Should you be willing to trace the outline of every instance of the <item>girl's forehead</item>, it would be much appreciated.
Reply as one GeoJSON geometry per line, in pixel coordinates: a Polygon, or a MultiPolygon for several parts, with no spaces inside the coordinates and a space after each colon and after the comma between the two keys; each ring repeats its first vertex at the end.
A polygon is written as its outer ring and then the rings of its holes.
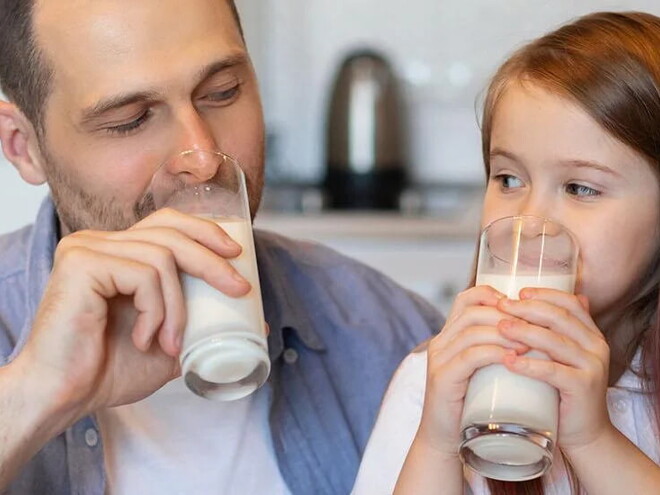
{"type": "Polygon", "coordinates": [[[653,166],[648,159],[615,137],[606,130],[584,109],[577,103],[544,87],[528,82],[508,84],[501,94],[494,111],[490,139],[490,155],[515,155],[521,163],[592,162],[601,164],[624,176],[640,175],[639,180],[657,180],[653,166]]]}

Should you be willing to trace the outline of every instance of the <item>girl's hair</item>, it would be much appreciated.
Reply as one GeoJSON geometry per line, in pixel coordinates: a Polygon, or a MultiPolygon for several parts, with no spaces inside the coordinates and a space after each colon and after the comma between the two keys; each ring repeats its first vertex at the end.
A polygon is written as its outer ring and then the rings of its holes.
{"type": "MultiPolygon", "coordinates": [[[[629,12],[625,13],[596,13],[585,16],[525,46],[512,55],[497,72],[491,82],[485,99],[482,129],[482,149],[486,172],[490,172],[490,149],[493,118],[499,101],[511,82],[529,83],[576,103],[611,135],[644,157],[660,181],[660,18],[646,13],[629,12]]],[[[612,328],[603,329],[611,348],[611,368],[622,370],[630,367],[635,351],[642,347],[641,373],[646,390],[652,398],[657,421],[660,426],[660,255],[659,251],[639,286],[640,290],[628,303],[623,316],[612,328]]],[[[543,495],[542,479],[518,483],[488,482],[492,495],[543,495]]],[[[580,489],[573,471],[565,460],[570,476],[573,493],[578,493],[580,489]]],[[[660,239],[660,225],[654,234],[660,239]]],[[[610,384],[618,377],[611,374],[610,384]]]]}

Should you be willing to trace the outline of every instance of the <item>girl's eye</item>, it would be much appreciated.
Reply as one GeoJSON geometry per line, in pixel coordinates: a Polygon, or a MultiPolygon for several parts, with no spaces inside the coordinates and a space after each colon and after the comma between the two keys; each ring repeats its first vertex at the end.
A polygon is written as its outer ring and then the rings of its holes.
{"type": "Polygon", "coordinates": [[[138,117],[134,120],[125,124],[123,124],[106,128],[107,131],[112,134],[125,135],[139,128],[149,119],[151,114],[150,110],[146,110],[138,117]]]}
{"type": "Polygon", "coordinates": [[[594,197],[598,196],[602,193],[595,189],[585,185],[574,183],[570,183],[565,186],[566,192],[571,195],[579,197],[594,197]]]}
{"type": "Polygon", "coordinates": [[[213,102],[227,102],[231,100],[236,97],[240,89],[238,83],[237,85],[229,89],[223,91],[213,92],[208,95],[204,98],[213,102]]]}
{"type": "Polygon", "coordinates": [[[506,174],[501,174],[494,177],[494,179],[501,184],[502,189],[510,189],[522,187],[523,185],[522,181],[518,178],[512,175],[506,174]]]}

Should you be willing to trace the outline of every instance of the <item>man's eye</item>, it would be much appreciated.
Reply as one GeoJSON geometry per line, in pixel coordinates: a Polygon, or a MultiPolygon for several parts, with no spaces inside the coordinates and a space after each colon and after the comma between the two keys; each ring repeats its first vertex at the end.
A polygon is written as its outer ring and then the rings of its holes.
{"type": "Polygon", "coordinates": [[[523,185],[522,181],[518,178],[512,175],[506,174],[501,174],[494,177],[494,180],[500,183],[503,189],[510,189],[522,187],[523,185]]]}
{"type": "Polygon", "coordinates": [[[125,124],[123,124],[106,128],[107,131],[112,134],[123,135],[127,134],[139,128],[149,119],[151,111],[147,110],[134,120],[125,124]]]}
{"type": "Polygon", "coordinates": [[[213,102],[226,102],[231,100],[237,96],[240,89],[239,85],[238,85],[226,90],[209,93],[209,94],[204,98],[213,102]]]}
{"type": "Polygon", "coordinates": [[[600,196],[601,192],[591,187],[581,184],[574,183],[570,183],[565,186],[565,189],[568,194],[580,197],[593,197],[600,196]]]}

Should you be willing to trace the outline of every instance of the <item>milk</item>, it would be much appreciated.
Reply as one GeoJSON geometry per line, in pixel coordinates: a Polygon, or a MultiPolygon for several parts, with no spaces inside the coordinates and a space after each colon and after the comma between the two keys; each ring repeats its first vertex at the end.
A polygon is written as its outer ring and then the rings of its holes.
{"type": "MultiPolygon", "coordinates": [[[[558,416],[558,393],[555,388],[543,382],[509,372],[503,365],[496,364],[487,366],[476,371],[471,378],[465,398],[461,429],[476,424],[492,424],[513,423],[535,431],[556,443],[558,416]]],[[[514,277],[507,274],[482,274],[477,277],[476,285],[489,285],[512,299],[518,299],[520,290],[526,287],[551,288],[573,293],[576,278],[572,275],[518,275],[514,277]]],[[[526,441],[519,438],[494,438],[487,442],[475,442],[471,449],[480,457],[494,463],[505,463],[511,465],[524,465],[539,462],[541,454],[526,441]]],[[[527,356],[548,359],[543,353],[532,351],[527,356]]]]}
{"type": "MultiPolygon", "coordinates": [[[[185,361],[189,358],[195,361],[194,366],[195,373],[201,380],[215,384],[234,384],[246,378],[267,359],[265,325],[251,224],[248,220],[238,219],[220,219],[215,222],[235,241],[243,247],[240,256],[227,261],[251,284],[251,290],[247,295],[237,298],[227,296],[200,279],[186,274],[180,275],[187,309],[187,324],[184,332],[183,349],[181,356],[183,372],[185,377],[187,369],[193,366],[185,361]],[[205,347],[214,349],[205,351],[205,347]]],[[[242,389],[234,398],[246,395],[258,387],[258,383],[249,390],[242,389]]]]}

